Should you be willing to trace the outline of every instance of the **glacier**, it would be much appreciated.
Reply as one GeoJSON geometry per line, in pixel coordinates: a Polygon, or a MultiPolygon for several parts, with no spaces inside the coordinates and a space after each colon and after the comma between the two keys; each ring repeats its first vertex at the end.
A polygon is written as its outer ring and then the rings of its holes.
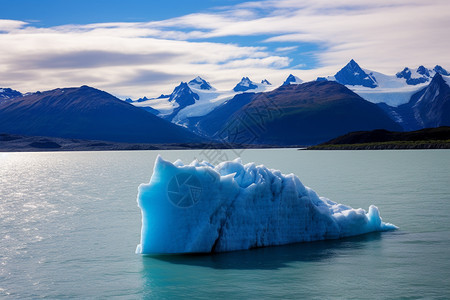
{"type": "Polygon", "coordinates": [[[277,170],[253,163],[243,164],[240,159],[224,162],[214,166],[204,161],[195,160],[187,166],[179,160],[172,163],[157,156],[150,182],[139,186],[137,201],[142,214],[141,239],[135,253],[146,254],[168,254],[221,252],[328,239],[338,239],[378,231],[396,230],[397,226],[382,221],[377,207],[370,205],[368,212],[361,208],[355,209],[318,196],[316,192],[302,184],[298,177],[293,174],[286,175],[277,170]]]}

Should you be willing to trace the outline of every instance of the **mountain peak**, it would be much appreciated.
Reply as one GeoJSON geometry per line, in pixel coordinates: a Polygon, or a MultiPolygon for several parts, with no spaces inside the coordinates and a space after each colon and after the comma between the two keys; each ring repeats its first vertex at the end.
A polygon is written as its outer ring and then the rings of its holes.
{"type": "Polygon", "coordinates": [[[353,59],[351,59],[348,64],[348,65],[355,66],[359,67],[358,63],[353,59]]]}
{"type": "Polygon", "coordinates": [[[430,73],[429,70],[422,65],[417,68],[417,73],[418,73],[424,76],[429,77],[430,77],[430,73]]]}
{"type": "Polygon", "coordinates": [[[156,116],[117,98],[107,92],[86,86],[72,88],[62,88],[31,94],[4,102],[0,106],[0,128],[6,132],[29,135],[97,140],[138,143],[164,143],[183,142],[191,140],[197,141],[201,139],[189,132],[156,116]]]}
{"type": "Polygon", "coordinates": [[[174,90],[170,96],[169,99],[170,102],[177,102],[181,108],[195,103],[195,99],[196,100],[200,99],[198,95],[192,91],[186,82],[181,82],[174,90]]]}
{"type": "Polygon", "coordinates": [[[196,78],[190,81],[189,81],[188,85],[193,88],[205,90],[209,90],[213,89],[211,85],[205,80],[199,76],[196,77],[196,78]]]}
{"type": "Polygon", "coordinates": [[[403,125],[407,130],[411,130],[430,127],[446,126],[450,125],[450,107],[448,104],[448,99],[450,99],[450,87],[449,85],[440,73],[436,73],[426,88],[420,90],[412,96],[410,101],[406,104],[399,106],[399,112],[403,113],[402,118],[404,121],[403,125]]]}
{"type": "Polygon", "coordinates": [[[397,78],[403,78],[405,79],[407,84],[410,85],[416,85],[424,83],[428,81],[431,76],[430,73],[431,70],[429,70],[422,65],[418,67],[416,71],[412,71],[410,68],[406,67],[400,72],[399,71],[396,75],[397,78]]]}
{"type": "Polygon", "coordinates": [[[10,88],[0,88],[0,102],[4,100],[12,99],[15,98],[23,96],[22,93],[19,92],[10,88]]]}
{"type": "Polygon", "coordinates": [[[410,78],[411,72],[411,70],[407,67],[405,67],[402,71],[397,73],[396,76],[399,78],[406,78],[408,75],[410,78]]]}
{"type": "Polygon", "coordinates": [[[440,73],[436,72],[436,73],[433,77],[430,83],[430,84],[433,83],[437,82],[441,84],[446,82],[440,73]]]}
{"type": "Polygon", "coordinates": [[[233,88],[233,91],[237,92],[241,92],[253,89],[256,89],[258,86],[252,81],[247,77],[243,77],[239,83],[233,88]]]}
{"type": "Polygon", "coordinates": [[[261,84],[269,85],[273,85],[266,79],[263,79],[261,82],[261,84]]]}
{"type": "Polygon", "coordinates": [[[372,75],[372,73],[368,74],[358,65],[354,59],[351,59],[349,63],[345,66],[338,72],[334,76],[337,81],[342,84],[347,85],[359,85],[367,87],[374,88],[378,86],[376,79],[372,75]]]}
{"type": "Polygon", "coordinates": [[[282,85],[299,84],[303,83],[303,80],[302,80],[298,77],[291,74],[290,74],[282,85]]]}
{"type": "Polygon", "coordinates": [[[437,73],[438,73],[445,76],[450,76],[450,73],[442,67],[440,65],[436,65],[433,70],[434,71],[437,73]]]}

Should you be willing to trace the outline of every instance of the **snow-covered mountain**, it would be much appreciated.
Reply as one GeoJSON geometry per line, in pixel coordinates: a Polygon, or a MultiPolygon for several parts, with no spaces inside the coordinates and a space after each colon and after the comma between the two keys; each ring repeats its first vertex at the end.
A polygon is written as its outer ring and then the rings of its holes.
{"type": "Polygon", "coordinates": [[[446,126],[450,126],[450,76],[443,76],[437,71],[429,84],[429,85],[419,91],[412,96],[410,101],[397,107],[393,107],[382,103],[378,105],[388,113],[390,117],[401,125],[403,129],[408,131],[431,127],[446,126]]]}
{"type": "Polygon", "coordinates": [[[249,90],[255,89],[258,87],[256,83],[252,81],[247,77],[243,77],[239,83],[233,88],[233,91],[238,92],[243,92],[249,90]]]}
{"type": "MultiPolygon", "coordinates": [[[[405,68],[400,72],[395,75],[388,75],[371,70],[365,69],[360,67],[357,62],[352,59],[351,61],[333,76],[328,76],[326,79],[336,81],[345,85],[363,98],[374,103],[385,103],[391,106],[398,106],[409,102],[412,96],[420,90],[426,87],[437,72],[443,75],[449,74],[446,70],[437,64],[432,70],[421,66],[414,70],[409,68],[405,68]]],[[[322,76],[316,80],[325,80],[322,76]]]]}
{"type": "Polygon", "coordinates": [[[19,92],[10,88],[0,88],[0,102],[22,96],[22,93],[19,92]]]}
{"type": "Polygon", "coordinates": [[[445,69],[438,65],[436,65],[433,69],[429,69],[421,65],[416,70],[412,70],[406,66],[401,72],[396,73],[396,77],[405,79],[408,85],[417,85],[423,83],[429,82],[433,78],[436,73],[446,76],[450,75],[445,69]]]}
{"type": "Polygon", "coordinates": [[[371,72],[366,72],[352,59],[350,62],[334,75],[335,80],[340,83],[344,85],[358,86],[362,86],[370,88],[374,88],[378,86],[377,80],[376,79],[371,72]]]}
{"type": "Polygon", "coordinates": [[[239,83],[231,90],[217,90],[208,82],[199,76],[187,83],[183,82],[175,88],[170,95],[161,95],[160,97],[151,99],[143,98],[130,103],[136,106],[140,107],[158,115],[163,118],[178,124],[186,126],[190,118],[199,117],[206,115],[216,107],[232,98],[237,94],[245,92],[253,93],[268,91],[277,88],[271,85],[269,81],[265,79],[258,83],[252,81],[247,77],[243,77],[239,83]]]}
{"type": "Polygon", "coordinates": [[[450,126],[450,77],[441,75],[440,73],[435,73],[430,83],[427,87],[416,94],[406,106],[411,107],[414,118],[417,122],[420,128],[444,126],[450,126]]]}
{"type": "Polygon", "coordinates": [[[303,83],[303,80],[302,80],[298,77],[291,74],[290,74],[282,85],[299,84],[303,83]]]}
{"type": "Polygon", "coordinates": [[[215,90],[207,81],[203,79],[199,76],[192,80],[188,83],[189,86],[195,89],[208,90],[215,90]]]}
{"type": "Polygon", "coordinates": [[[437,73],[438,73],[444,76],[450,76],[450,72],[449,72],[439,65],[436,65],[433,70],[437,73]]]}
{"type": "Polygon", "coordinates": [[[365,69],[365,72],[369,72],[372,77],[376,79],[377,85],[376,87],[372,88],[359,85],[347,85],[347,87],[368,101],[375,103],[381,103],[383,102],[389,105],[396,106],[406,103],[410,100],[411,96],[419,90],[428,84],[424,83],[416,85],[408,85],[404,78],[399,78],[394,75],[389,75],[365,69]]]}
{"type": "Polygon", "coordinates": [[[194,93],[188,85],[187,83],[183,82],[181,82],[174,90],[167,101],[177,103],[179,108],[183,108],[190,105],[194,104],[196,100],[200,99],[199,98],[198,94],[194,93]]]}
{"type": "MultiPolygon", "coordinates": [[[[278,88],[265,79],[259,83],[252,80],[248,77],[243,77],[233,89],[227,90],[219,90],[213,87],[209,82],[198,76],[190,81],[180,83],[170,95],[162,95],[156,98],[149,99],[145,97],[134,101],[125,100],[136,106],[140,107],[171,122],[191,128],[195,124],[203,117],[238,94],[268,92],[278,88]]],[[[344,85],[364,99],[376,104],[383,103],[391,107],[396,107],[410,102],[413,96],[428,86],[434,76],[438,73],[444,76],[450,75],[444,68],[438,65],[431,69],[421,66],[416,69],[407,68],[393,75],[388,75],[361,67],[353,58],[340,70],[334,76],[318,77],[316,81],[335,81],[344,85]]],[[[282,85],[284,86],[304,83],[300,78],[290,74],[282,85]]]]}

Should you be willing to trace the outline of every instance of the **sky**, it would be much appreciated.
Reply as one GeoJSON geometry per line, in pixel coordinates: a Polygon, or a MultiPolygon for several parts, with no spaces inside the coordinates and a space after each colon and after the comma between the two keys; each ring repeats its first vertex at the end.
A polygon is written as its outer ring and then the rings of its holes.
{"type": "Polygon", "coordinates": [[[10,87],[24,93],[66,87],[89,85],[106,91],[121,98],[154,97],[171,92],[180,81],[188,81],[199,75],[218,89],[231,89],[244,75],[257,82],[266,79],[279,86],[291,72],[306,81],[322,76],[333,75],[351,59],[355,59],[362,67],[392,75],[407,66],[415,68],[422,64],[431,68],[438,64],[450,70],[449,38],[450,22],[450,0],[375,0],[371,1],[349,0],[273,0],[261,1],[215,0],[188,1],[172,0],[157,1],[147,0],[0,0],[0,87],[10,87]]]}

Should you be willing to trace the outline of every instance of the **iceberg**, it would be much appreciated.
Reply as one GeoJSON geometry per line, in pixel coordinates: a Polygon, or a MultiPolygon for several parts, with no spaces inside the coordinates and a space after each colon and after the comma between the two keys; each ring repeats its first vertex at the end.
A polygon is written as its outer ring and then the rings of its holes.
{"type": "Polygon", "coordinates": [[[336,239],[378,231],[396,230],[397,226],[382,221],[377,207],[370,205],[368,212],[361,208],[355,209],[319,196],[311,189],[303,185],[297,176],[293,174],[284,175],[278,170],[269,169],[264,166],[253,163],[243,164],[240,159],[224,162],[214,166],[204,161],[195,160],[187,166],[179,160],[172,163],[158,156],[155,162],[153,174],[148,184],[141,184],[138,189],[137,201],[142,213],[141,239],[135,253],[144,254],[168,254],[221,252],[328,239],[336,239]]]}

